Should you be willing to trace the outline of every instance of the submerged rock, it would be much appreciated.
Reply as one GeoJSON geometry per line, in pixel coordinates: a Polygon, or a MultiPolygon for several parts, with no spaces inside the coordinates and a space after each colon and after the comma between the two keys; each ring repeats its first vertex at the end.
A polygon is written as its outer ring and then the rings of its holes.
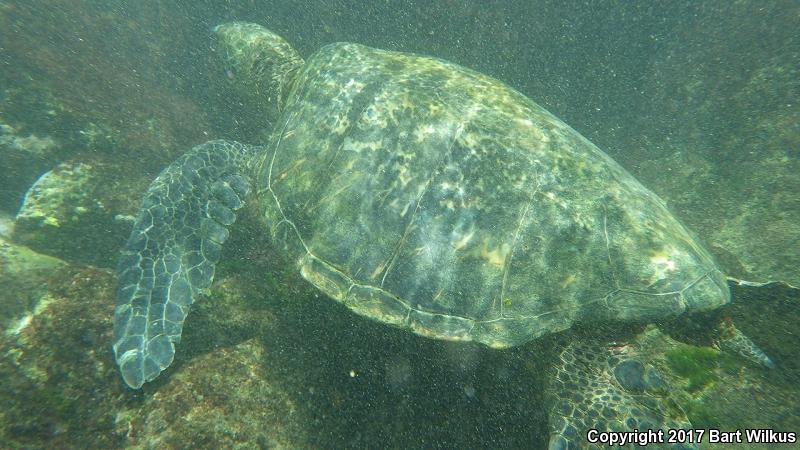
{"type": "MultiPolygon", "coordinates": [[[[199,300],[181,346],[182,354],[165,376],[138,392],[124,387],[115,365],[109,344],[116,282],[111,272],[62,264],[38,287],[20,287],[15,292],[37,292],[39,308],[13,333],[0,334],[0,402],[0,441],[23,448],[235,448],[310,448],[355,446],[376,447],[391,441],[401,447],[425,447],[426,443],[439,442],[461,447],[483,440],[510,447],[543,440],[544,415],[528,415],[531,405],[538,405],[548,348],[535,344],[501,353],[474,346],[428,340],[359,318],[307,288],[293,271],[264,273],[261,258],[274,259],[262,246],[259,251],[231,256],[208,294],[199,300]]],[[[639,355],[648,355],[644,365],[625,365],[617,375],[631,385],[660,389],[669,385],[696,427],[713,425],[728,429],[768,423],[776,429],[796,429],[799,425],[790,408],[800,400],[798,390],[781,375],[792,374],[781,357],[773,372],[737,361],[733,364],[713,348],[680,344],[653,327],[629,343],[639,355]]],[[[793,349],[779,349],[778,357],[793,349]]]]}
{"type": "Polygon", "coordinates": [[[661,142],[661,151],[644,141],[640,146],[654,152],[626,162],[639,168],[637,176],[667,201],[673,210],[705,241],[728,275],[757,282],[783,281],[800,287],[800,252],[796,251],[800,243],[800,162],[797,151],[800,145],[799,70],[794,58],[784,51],[795,37],[776,24],[791,16],[746,2],[728,4],[729,12],[718,17],[717,27],[702,27],[692,39],[704,45],[689,45],[685,42],[671,42],[649,77],[649,91],[654,93],[651,103],[663,109],[666,120],[642,123],[644,130],[635,129],[635,133],[650,134],[653,142],[661,142]],[[787,44],[757,51],[743,51],[761,39],[786,40],[787,44]],[[754,21],[752,27],[741,25],[760,13],[773,19],[754,21]],[[725,60],[730,64],[717,64],[716,60],[725,60]],[[773,35],[768,39],[761,34],[765,32],[773,35]]]}
{"type": "Polygon", "coordinates": [[[0,158],[3,162],[3,169],[0,173],[0,210],[12,212],[17,210],[26,191],[33,182],[45,171],[56,163],[60,145],[51,137],[22,132],[16,128],[0,121],[0,158]]]}
{"type": "Polygon", "coordinates": [[[128,410],[118,414],[116,426],[128,436],[125,445],[130,448],[254,448],[305,448],[309,446],[305,421],[295,406],[295,396],[277,381],[264,374],[263,365],[266,354],[263,341],[252,339],[219,351],[199,356],[178,369],[169,382],[150,395],[146,395],[144,402],[138,410],[128,410]]]}
{"type": "Polygon", "coordinates": [[[113,288],[113,278],[108,272],[88,268],[66,267],[49,275],[37,307],[28,320],[10,332],[0,336],[0,404],[4,405],[0,423],[0,441],[13,448],[77,447],[90,448],[109,448],[117,446],[121,439],[112,433],[115,405],[127,403],[123,389],[116,382],[116,373],[111,358],[111,349],[106,345],[111,333],[107,318],[113,311],[113,302],[109,302],[113,288]]]}
{"type": "MultiPolygon", "coordinates": [[[[111,353],[111,322],[114,306],[115,280],[109,271],[68,264],[2,240],[0,247],[0,281],[14,285],[10,293],[36,300],[35,305],[13,315],[23,318],[7,325],[0,338],[0,404],[4,405],[0,418],[0,442],[19,448],[185,448],[189,446],[221,448],[305,448],[302,416],[294,414],[294,396],[281,384],[284,380],[264,373],[264,342],[243,336],[271,334],[267,329],[275,322],[252,307],[255,296],[243,298],[246,284],[221,279],[204,303],[210,308],[223,308],[226,313],[209,320],[200,307],[197,316],[198,332],[187,337],[186,348],[192,359],[177,365],[170,379],[145,393],[128,389],[120,379],[111,353]],[[209,347],[223,347],[207,354],[209,347]]],[[[1,296],[3,317],[12,315],[11,310],[19,306],[1,296]]]]}
{"type": "Polygon", "coordinates": [[[90,189],[93,179],[93,169],[91,165],[80,163],[63,163],[42,175],[30,188],[25,195],[23,203],[17,215],[17,220],[22,227],[43,226],[60,227],[63,223],[80,221],[80,216],[87,213],[91,207],[90,189]]]}
{"type": "Polygon", "coordinates": [[[130,222],[121,219],[118,213],[121,198],[125,198],[126,188],[112,189],[118,182],[115,178],[116,173],[101,163],[91,164],[76,162],[61,163],[40,177],[29,189],[17,214],[13,237],[15,241],[22,243],[38,251],[68,260],[106,267],[113,267],[117,251],[130,227],[130,222]]]}
{"type": "Polygon", "coordinates": [[[47,290],[46,283],[54,274],[66,266],[64,262],[56,258],[37,253],[25,247],[16,245],[0,236],[0,296],[0,327],[8,334],[18,333],[26,324],[30,323],[32,317],[43,302],[47,290]]]}

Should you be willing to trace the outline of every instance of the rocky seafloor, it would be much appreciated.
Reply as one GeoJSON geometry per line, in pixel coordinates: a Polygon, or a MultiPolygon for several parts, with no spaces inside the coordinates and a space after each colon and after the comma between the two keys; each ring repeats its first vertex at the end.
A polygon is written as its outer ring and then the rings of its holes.
{"type": "MultiPolygon", "coordinates": [[[[35,299],[27,306],[8,313],[17,319],[7,322],[0,340],[0,403],[0,440],[16,448],[66,447],[71,448],[323,448],[395,446],[409,448],[497,446],[503,448],[543,445],[546,440],[546,417],[540,407],[550,351],[536,343],[505,351],[428,340],[357,317],[304,285],[297,275],[266,263],[282,260],[267,249],[230,256],[208,296],[199,301],[190,315],[176,363],[163,376],[136,392],[122,384],[110,347],[115,278],[108,270],[66,263],[2,241],[3,269],[0,280],[35,299]],[[32,278],[38,283],[24,286],[32,278]]],[[[772,370],[753,366],[710,347],[681,344],[655,328],[648,328],[634,343],[673,387],[673,395],[696,427],[729,430],[745,428],[799,429],[800,390],[792,383],[799,369],[793,354],[800,343],[792,331],[800,316],[794,305],[799,296],[775,286],[771,292],[744,292],[761,300],[758,308],[732,312],[734,320],[764,346],[779,366],[772,370]],[[763,316],[772,318],[768,334],[757,332],[763,316]]]]}

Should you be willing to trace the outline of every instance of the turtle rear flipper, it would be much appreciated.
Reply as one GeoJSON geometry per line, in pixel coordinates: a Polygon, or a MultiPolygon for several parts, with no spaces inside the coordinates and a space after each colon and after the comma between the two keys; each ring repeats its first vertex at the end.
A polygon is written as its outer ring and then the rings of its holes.
{"type": "Polygon", "coordinates": [[[775,364],[769,356],[762,350],[747,336],[738,329],[730,318],[724,318],[718,325],[716,329],[718,335],[715,341],[715,346],[724,351],[735,354],[752,362],[763,366],[770,369],[775,368],[775,364]]]}
{"type": "Polygon", "coordinates": [[[142,206],[118,264],[119,285],[114,320],[114,353],[125,381],[131,388],[138,388],[155,377],[171,364],[175,353],[174,344],[179,342],[183,324],[196,294],[210,286],[221,251],[221,246],[228,237],[227,227],[237,219],[234,211],[242,206],[251,184],[248,166],[252,148],[239,143],[217,140],[196,146],[164,170],[151,185],[144,198],[142,206]]]}
{"type": "MultiPolygon", "coordinates": [[[[590,443],[587,434],[590,430],[597,430],[597,434],[608,431],[622,432],[631,431],[664,430],[664,440],[667,441],[667,429],[690,429],[691,425],[684,412],[669,396],[669,387],[663,377],[639,355],[633,346],[619,346],[590,343],[573,342],[561,352],[554,366],[553,373],[546,395],[549,408],[550,450],[557,450],[593,448],[599,449],[608,448],[603,442],[590,443]]],[[[688,449],[698,447],[686,444],[651,443],[648,448],[688,449]]]]}

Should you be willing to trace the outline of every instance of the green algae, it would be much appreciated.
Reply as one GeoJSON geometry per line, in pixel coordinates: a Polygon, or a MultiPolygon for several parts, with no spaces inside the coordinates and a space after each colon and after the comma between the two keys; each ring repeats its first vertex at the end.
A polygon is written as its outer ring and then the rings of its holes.
{"type": "Polygon", "coordinates": [[[718,376],[716,372],[720,365],[720,352],[708,347],[698,347],[682,344],[666,353],[666,358],[669,365],[679,376],[688,379],[688,390],[693,392],[701,389],[718,380],[718,376]]]}
{"type": "Polygon", "coordinates": [[[685,410],[688,418],[693,426],[694,427],[700,429],[721,429],[721,423],[712,410],[698,401],[692,401],[685,405],[685,410]]]}

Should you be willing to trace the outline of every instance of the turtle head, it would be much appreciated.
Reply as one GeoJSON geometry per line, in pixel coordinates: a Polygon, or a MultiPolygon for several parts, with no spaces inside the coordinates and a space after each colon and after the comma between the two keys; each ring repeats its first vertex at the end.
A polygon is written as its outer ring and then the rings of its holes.
{"type": "Polygon", "coordinates": [[[243,97],[252,99],[260,106],[268,110],[271,116],[275,117],[282,111],[298,71],[303,66],[304,61],[293,47],[280,36],[257,24],[241,22],[232,22],[215,26],[213,31],[217,39],[218,48],[223,60],[226,77],[233,83],[236,89],[243,97]]]}

